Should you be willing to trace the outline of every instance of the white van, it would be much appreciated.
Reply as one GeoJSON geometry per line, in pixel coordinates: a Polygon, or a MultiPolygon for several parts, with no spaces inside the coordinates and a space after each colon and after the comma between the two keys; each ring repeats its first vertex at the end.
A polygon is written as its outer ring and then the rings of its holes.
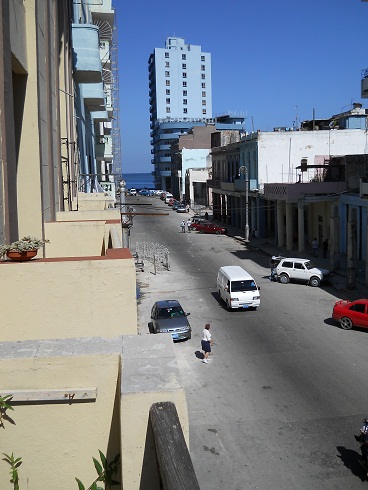
{"type": "Polygon", "coordinates": [[[260,289],[251,275],[239,266],[224,266],[219,269],[217,277],[217,288],[219,295],[226,305],[228,310],[236,308],[241,308],[245,309],[250,308],[256,309],[260,304],[260,289]]]}

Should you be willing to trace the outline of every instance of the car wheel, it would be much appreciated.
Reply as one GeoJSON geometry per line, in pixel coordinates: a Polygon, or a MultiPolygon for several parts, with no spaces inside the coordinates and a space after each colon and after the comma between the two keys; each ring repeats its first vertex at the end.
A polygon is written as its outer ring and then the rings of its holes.
{"type": "Polygon", "coordinates": [[[286,274],[281,274],[280,277],[280,282],[284,284],[288,284],[290,280],[288,275],[286,274]]]}
{"type": "Polygon", "coordinates": [[[231,308],[228,300],[226,300],[226,307],[228,311],[231,311],[231,308]]]}
{"type": "Polygon", "coordinates": [[[216,234],[219,235],[221,234],[221,231],[216,231],[216,234]]]}
{"type": "Polygon", "coordinates": [[[199,233],[202,234],[205,232],[203,230],[199,230],[199,233]]]}
{"type": "Polygon", "coordinates": [[[314,276],[310,278],[309,283],[312,287],[319,287],[321,282],[319,278],[314,276]]]}
{"type": "Polygon", "coordinates": [[[352,329],[353,325],[353,324],[350,318],[346,317],[342,317],[340,321],[340,325],[342,329],[348,330],[352,329]]]}

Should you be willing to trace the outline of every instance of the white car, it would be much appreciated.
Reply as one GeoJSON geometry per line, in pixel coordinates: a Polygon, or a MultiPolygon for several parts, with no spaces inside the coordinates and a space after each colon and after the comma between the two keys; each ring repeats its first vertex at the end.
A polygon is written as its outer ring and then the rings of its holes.
{"type": "Polygon", "coordinates": [[[315,267],[313,263],[309,259],[297,258],[283,258],[277,266],[276,269],[276,274],[278,279],[281,283],[286,284],[292,280],[304,282],[309,285],[315,287],[320,286],[321,282],[327,279],[330,275],[330,271],[326,269],[322,269],[315,267]]]}
{"type": "Polygon", "coordinates": [[[137,192],[135,188],[131,188],[129,191],[129,195],[134,196],[138,195],[137,194],[137,192]]]}

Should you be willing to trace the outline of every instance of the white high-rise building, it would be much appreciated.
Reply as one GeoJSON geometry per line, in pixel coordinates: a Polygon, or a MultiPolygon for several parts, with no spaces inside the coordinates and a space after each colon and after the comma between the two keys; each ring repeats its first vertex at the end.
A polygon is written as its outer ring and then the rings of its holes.
{"type": "Polygon", "coordinates": [[[184,38],[172,37],[167,37],[164,48],[155,48],[149,59],[149,84],[151,132],[151,139],[156,188],[170,189],[171,185],[171,165],[172,159],[171,142],[189,129],[196,125],[205,125],[212,117],[211,55],[210,53],[202,52],[201,46],[186,44],[184,38]]]}

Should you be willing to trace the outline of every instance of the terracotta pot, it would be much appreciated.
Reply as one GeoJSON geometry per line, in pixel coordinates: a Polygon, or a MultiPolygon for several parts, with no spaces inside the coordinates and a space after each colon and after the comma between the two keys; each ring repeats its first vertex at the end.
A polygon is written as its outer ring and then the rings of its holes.
{"type": "Polygon", "coordinates": [[[15,261],[26,261],[30,260],[37,255],[38,250],[30,250],[22,252],[16,251],[9,251],[7,252],[7,256],[10,260],[15,261]]]}

